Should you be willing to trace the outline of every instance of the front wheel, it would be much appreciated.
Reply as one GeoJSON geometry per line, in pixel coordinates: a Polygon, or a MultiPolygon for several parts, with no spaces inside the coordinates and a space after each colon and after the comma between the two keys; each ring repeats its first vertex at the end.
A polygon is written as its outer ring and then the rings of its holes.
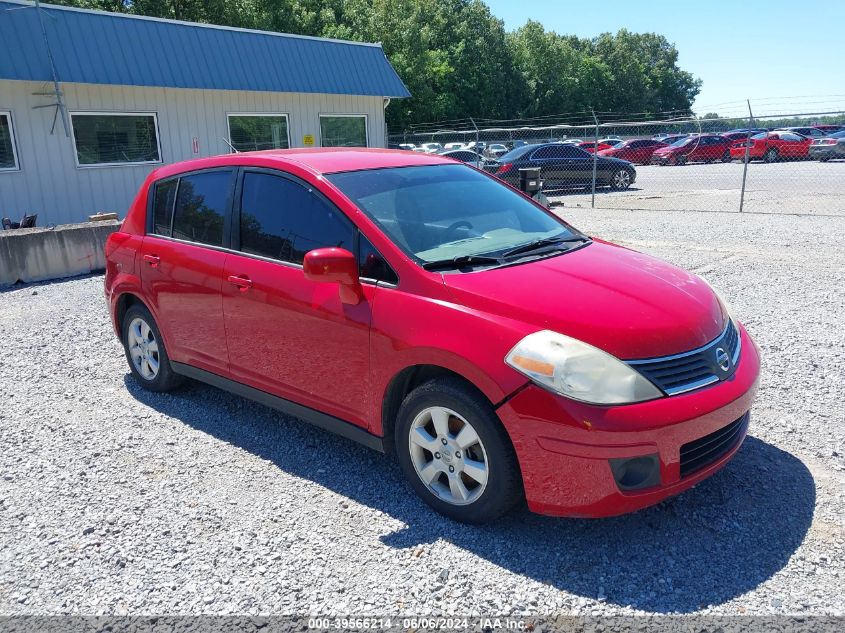
{"type": "Polygon", "coordinates": [[[621,169],[614,173],[611,179],[611,187],[613,190],[622,191],[627,190],[630,186],[632,182],[632,174],[626,169],[621,169]]]}
{"type": "Polygon", "coordinates": [[[516,457],[509,438],[488,401],[457,379],[444,378],[432,380],[418,387],[406,397],[400,409],[395,430],[395,446],[399,463],[412,488],[430,506],[442,514],[456,521],[479,524],[495,520],[511,509],[522,497],[521,477],[516,457]]]}

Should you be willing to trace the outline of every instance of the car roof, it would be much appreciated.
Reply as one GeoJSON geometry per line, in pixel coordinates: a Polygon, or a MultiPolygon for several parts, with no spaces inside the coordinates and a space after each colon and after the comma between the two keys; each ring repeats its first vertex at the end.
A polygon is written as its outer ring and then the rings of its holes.
{"type": "Polygon", "coordinates": [[[316,174],[324,174],[382,168],[445,164],[452,164],[451,160],[438,157],[434,154],[414,153],[409,151],[359,147],[357,148],[303,148],[234,153],[206,158],[193,159],[176,163],[159,168],[154,174],[157,179],[191,171],[219,167],[245,165],[279,166],[277,167],[294,166],[303,167],[316,174]]]}

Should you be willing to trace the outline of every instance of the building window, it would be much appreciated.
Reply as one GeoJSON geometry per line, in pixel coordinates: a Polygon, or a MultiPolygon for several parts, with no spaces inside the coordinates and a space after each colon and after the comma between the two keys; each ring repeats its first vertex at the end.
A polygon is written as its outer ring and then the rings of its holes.
{"type": "Polygon", "coordinates": [[[233,148],[239,152],[275,149],[287,149],[289,145],[288,125],[287,114],[229,114],[228,118],[230,142],[233,148]]]}
{"type": "Polygon", "coordinates": [[[71,119],[78,166],[85,166],[160,163],[161,159],[158,138],[156,114],[114,113],[71,113],[71,119]]]}
{"type": "Polygon", "coordinates": [[[0,171],[9,171],[19,169],[11,118],[11,112],[0,112],[0,171]]]}
{"type": "Polygon", "coordinates": [[[320,123],[321,145],[325,147],[353,147],[357,146],[364,147],[368,146],[367,131],[367,120],[366,115],[320,115],[320,123]]]}

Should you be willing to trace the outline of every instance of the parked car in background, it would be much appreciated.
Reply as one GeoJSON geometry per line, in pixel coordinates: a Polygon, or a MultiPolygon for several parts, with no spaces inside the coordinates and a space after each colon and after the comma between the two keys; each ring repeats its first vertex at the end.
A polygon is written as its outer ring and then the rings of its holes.
{"type": "Polygon", "coordinates": [[[734,132],[727,132],[720,135],[733,143],[734,142],[740,140],[747,139],[756,134],[761,132],[745,131],[738,131],[734,132]]]}
{"type": "Polygon", "coordinates": [[[443,146],[439,143],[435,142],[430,142],[421,144],[417,147],[416,147],[414,151],[433,154],[441,152],[443,150],[443,146]]]}
{"type": "Polygon", "coordinates": [[[730,150],[732,141],[718,135],[701,134],[686,137],[666,147],[657,149],[653,152],[650,162],[665,165],[682,165],[689,162],[702,162],[709,163],[718,161],[729,162],[731,158],[730,150]]]}
{"type": "MultiPolygon", "coordinates": [[[[584,142],[577,143],[576,146],[581,148],[590,153],[594,153],[596,146],[596,142],[592,141],[582,141],[584,142]]],[[[600,154],[604,150],[610,149],[615,146],[615,144],[607,143],[598,143],[597,149],[600,154]]]]}
{"type": "Polygon", "coordinates": [[[509,149],[513,149],[525,146],[529,144],[526,140],[517,139],[516,140],[512,140],[505,143],[505,144],[509,149]]]}
{"type": "MultiPolygon", "coordinates": [[[[162,166],[147,176],[119,230],[107,239],[105,289],[109,314],[135,384],[152,392],[174,391],[187,376],[296,416],[280,432],[292,448],[320,460],[329,452],[333,469],[364,472],[372,458],[298,431],[296,424],[309,422],[395,458],[410,487],[431,507],[454,520],[481,523],[494,520],[524,501],[532,512],[585,518],[624,514],[675,496],[717,472],[737,453],[746,435],[761,368],[755,342],[705,280],[658,259],[587,236],[535,202],[487,174],[435,155],[346,148],[315,152],[306,149],[232,154],[162,166]]],[[[747,485],[735,476],[721,481],[721,488],[747,485]]],[[[115,373],[113,386],[123,386],[123,371],[115,373]]]]}
{"type": "Polygon", "coordinates": [[[845,158],[845,130],[831,134],[824,138],[813,140],[809,147],[808,154],[809,157],[823,162],[828,160],[845,158]]]}
{"type": "Polygon", "coordinates": [[[488,161],[484,157],[469,150],[463,149],[458,149],[454,150],[449,150],[441,152],[439,155],[447,158],[451,158],[471,165],[479,169],[484,169],[485,165],[488,161]]]}
{"type": "Polygon", "coordinates": [[[399,144],[399,149],[407,151],[413,151],[416,149],[416,145],[411,143],[403,143],[399,144]]]}
{"type": "Polygon", "coordinates": [[[488,143],[484,141],[472,141],[465,144],[464,149],[467,149],[483,155],[488,143]]]}
{"type": "Polygon", "coordinates": [[[612,157],[629,161],[633,163],[645,164],[649,163],[653,154],[656,150],[668,146],[664,142],[652,139],[634,139],[621,142],[612,147],[599,152],[600,156],[612,157]]]}
{"type": "MultiPolygon", "coordinates": [[[[593,155],[574,145],[558,143],[548,143],[539,145],[531,145],[513,150],[501,157],[495,175],[516,188],[519,184],[519,168],[539,167],[545,189],[564,188],[572,188],[592,186],[593,155]]],[[[617,190],[626,190],[636,180],[636,170],[630,162],[613,158],[599,157],[596,161],[596,170],[597,186],[607,186],[617,190]]]]}
{"type": "Polygon", "coordinates": [[[841,125],[825,124],[820,125],[812,126],[828,135],[834,134],[841,131],[845,130],[845,126],[841,125]]]}
{"type": "Polygon", "coordinates": [[[465,148],[465,144],[461,142],[450,142],[444,144],[443,147],[444,150],[459,150],[465,148]]]}
{"type": "Polygon", "coordinates": [[[610,136],[597,140],[601,144],[605,144],[614,145],[620,143],[623,139],[617,136],[610,136]]]}
{"type": "Polygon", "coordinates": [[[812,139],[790,131],[782,130],[762,133],[753,136],[747,140],[741,140],[733,143],[730,152],[732,158],[743,160],[746,154],[746,145],[748,145],[748,154],[749,160],[762,160],[766,162],[775,162],[781,160],[793,160],[807,158],[812,139]]]}
{"type": "Polygon", "coordinates": [[[689,136],[689,134],[672,134],[663,136],[664,137],[660,139],[654,139],[659,140],[665,144],[670,145],[689,136]]]}
{"type": "Polygon", "coordinates": [[[748,134],[750,131],[751,135],[752,135],[770,131],[766,128],[740,128],[736,129],[732,129],[722,135],[731,135],[739,133],[748,134]]]}
{"type": "Polygon", "coordinates": [[[825,132],[815,127],[809,127],[805,126],[803,127],[788,127],[778,128],[771,131],[781,132],[786,131],[796,133],[808,138],[820,138],[827,135],[825,132]]]}
{"type": "Polygon", "coordinates": [[[496,159],[510,151],[504,144],[496,143],[491,143],[484,151],[484,155],[487,157],[496,159]]]}

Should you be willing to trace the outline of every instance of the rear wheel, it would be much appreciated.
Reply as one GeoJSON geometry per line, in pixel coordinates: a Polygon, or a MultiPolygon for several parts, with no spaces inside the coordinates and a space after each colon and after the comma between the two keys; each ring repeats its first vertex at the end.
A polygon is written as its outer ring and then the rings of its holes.
{"type": "Polygon", "coordinates": [[[728,163],[732,161],[732,158],[729,150],[725,150],[725,151],[722,156],[722,159],[721,159],[723,163],[728,163]]]}
{"type": "Polygon", "coordinates": [[[620,191],[626,190],[630,187],[632,180],[632,176],[630,171],[624,168],[618,170],[612,175],[610,184],[612,189],[620,191]]]}
{"type": "Polygon", "coordinates": [[[769,148],[765,153],[763,158],[765,162],[770,163],[776,162],[778,159],[778,151],[774,148],[769,148]]]}
{"type": "Polygon", "coordinates": [[[183,377],[172,370],[164,343],[154,319],[146,307],[136,304],[129,307],[123,318],[122,340],[127,360],[134,378],[144,389],[160,392],[169,391],[179,386],[183,381],[183,377]]]}
{"type": "Polygon", "coordinates": [[[423,384],[407,396],[400,409],[395,430],[395,443],[398,461],[412,488],[431,507],[453,520],[479,524],[494,520],[510,510],[522,497],[521,477],[515,453],[508,437],[489,402],[457,379],[441,378],[423,384]]]}

